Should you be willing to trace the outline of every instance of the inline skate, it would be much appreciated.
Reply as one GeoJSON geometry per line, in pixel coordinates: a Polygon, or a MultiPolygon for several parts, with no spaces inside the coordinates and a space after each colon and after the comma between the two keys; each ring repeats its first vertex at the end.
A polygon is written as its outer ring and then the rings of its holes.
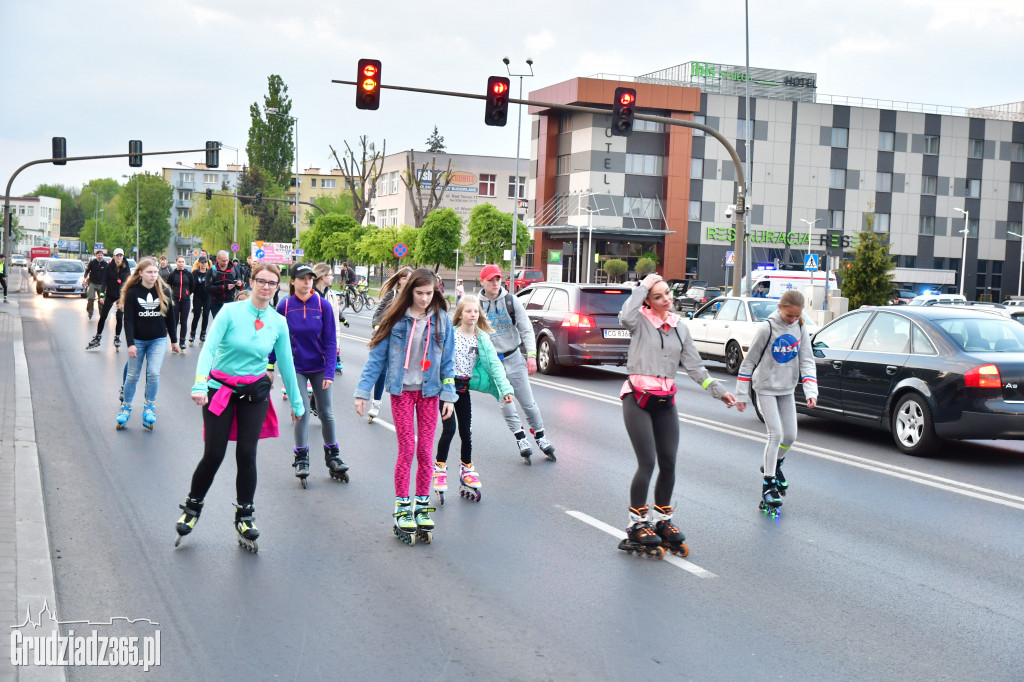
{"type": "Polygon", "coordinates": [[[345,483],[349,482],[348,465],[344,463],[340,457],[340,450],[337,443],[331,444],[324,444],[325,458],[325,462],[329,470],[329,474],[331,478],[339,481],[345,483]]]}
{"type": "Polygon", "coordinates": [[[685,537],[671,521],[674,509],[670,506],[662,506],[654,505],[652,512],[655,533],[660,537],[663,548],[674,555],[687,556],[689,552],[688,546],[684,543],[685,537]]]}
{"type": "Polygon", "coordinates": [[[156,420],[155,407],[155,401],[147,401],[144,406],[142,417],[142,423],[143,427],[151,431],[152,431],[157,419],[156,420]]]}
{"type": "Polygon", "coordinates": [[[618,548],[630,554],[636,552],[638,556],[654,556],[661,560],[664,556],[666,550],[661,545],[661,540],[651,526],[648,515],[649,509],[646,505],[640,508],[629,508],[630,526],[626,529],[627,537],[619,542],[618,548]]]}
{"type": "Polygon", "coordinates": [[[370,406],[367,415],[367,422],[372,423],[373,419],[379,415],[381,404],[381,400],[371,400],[370,406]]]}
{"type": "Polygon", "coordinates": [[[417,525],[412,513],[412,504],[409,497],[396,497],[394,517],[395,521],[393,528],[393,534],[406,544],[411,546],[415,545],[418,533],[417,525]]]}
{"type": "Polygon", "coordinates": [[[97,334],[91,340],[87,346],[85,350],[90,350],[98,348],[101,344],[101,335],[97,334]]]}
{"type": "Polygon", "coordinates": [[[543,429],[536,431],[531,430],[531,431],[539,448],[551,462],[556,461],[555,448],[545,437],[543,429]]]}
{"type": "Polygon", "coordinates": [[[416,538],[430,544],[432,540],[432,532],[434,528],[434,521],[430,518],[429,513],[437,510],[430,505],[430,494],[422,496],[415,496],[415,510],[414,519],[416,526],[416,538]]]}
{"type": "Polygon", "coordinates": [[[257,538],[259,537],[260,533],[254,522],[254,507],[252,503],[244,505],[240,505],[236,504],[235,523],[235,528],[238,534],[238,541],[239,545],[254,554],[258,552],[257,538]]]}
{"type": "Polygon", "coordinates": [[[759,508],[765,515],[774,519],[780,517],[782,501],[779,494],[777,485],[774,477],[769,477],[765,476],[763,480],[762,491],[762,498],[759,504],[759,508]]]}
{"type": "Polygon", "coordinates": [[[516,441],[519,453],[524,460],[526,465],[531,465],[532,449],[526,438],[526,433],[522,430],[515,432],[516,441]]]}
{"type": "Polygon", "coordinates": [[[481,500],[481,490],[482,484],[472,464],[461,466],[460,475],[460,487],[459,492],[461,497],[471,501],[478,502],[481,500]]]}
{"type": "Polygon", "coordinates": [[[434,490],[438,497],[439,505],[444,506],[444,493],[448,490],[447,481],[447,470],[445,462],[435,462],[432,479],[432,485],[434,490]]]}
{"type": "Polygon", "coordinates": [[[309,474],[309,468],[308,447],[295,447],[293,451],[294,457],[293,466],[295,470],[294,475],[299,479],[304,490],[307,486],[307,478],[309,474]]]}
{"type": "Polygon", "coordinates": [[[120,338],[119,336],[115,336],[114,341],[114,346],[115,352],[119,352],[119,351],[121,344],[120,338]]]}
{"type": "Polygon", "coordinates": [[[201,513],[204,504],[203,500],[192,498],[186,498],[185,503],[178,506],[183,512],[176,525],[178,536],[175,541],[175,547],[179,546],[183,537],[191,533],[195,526],[201,513]]]}
{"type": "Polygon", "coordinates": [[[132,412],[132,406],[122,403],[120,410],[116,418],[116,430],[124,430],[132,412]]]}

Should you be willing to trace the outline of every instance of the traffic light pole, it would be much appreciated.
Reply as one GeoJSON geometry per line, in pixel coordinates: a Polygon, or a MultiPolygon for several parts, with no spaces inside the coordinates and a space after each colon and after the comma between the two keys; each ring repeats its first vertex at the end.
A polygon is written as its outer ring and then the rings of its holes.
{"type": "Polygon", "coordinates": [[[207,147],[199,149],[191,149],[170,151],[147,152],[140,154],[115,154],[69,157],[62,157],[39,159],[23,164],[11,176],[6,187],[4,200],[3,233],[4,238],[3,251],[6,262],[10,262],[12,233],[12,222],[10,212],[11,189],[16,178],[22,171],[32,166],[47,163],[90,160],[123,158],[143,156],[150,156],[180,154],[199,152],[207,152],[207,147]]]}
{"type": "MultiPolygon", "coordinates": [[[[227,193],[222,193],[214,192],[211,196],[221,196],[232,197],[238,199],[248,199],[256,201],[256,197],[253,195],[242,195],[227,193]]],[[[281,203],[286,203],[290,205],[293,203],[290,199],[286,199],[265,197],[260,196],[260,201],[276,202],[281,203]]],[[[312,202],[304,201],[299,201],[298,204],[307,205],[319,211],[322,215],[326,215],[326,211],[321,207],[312,202]]]]}
{"type": "MultiPolygon", "coordinates": [[[[740,289],[742,277],[744,270],[745,254],[743,247],[745,241],[746,181],[744,167],[734,146],[719,131],[700,123],[667,117],[636,113],[633,118],[637,119],[700,130],[718,140],[725,148],[733,161],[737,174],[737,191],[735,217],[734,251],[737,262],[733,271],[733,296],[739,296],[743,293],[740,289]]],[[[610,114],[609,110],[595,107],[510,98],[508,103],[523,104],[543,108],[565,111],[605,115],[610,114]]],[[[479,94],[411,87],[379,84],[379,88],[469,99],[486,100],[488,96],[479,94]]],[[[357,82],[333,79],[332,83],[358,86],[357,82]]]]}

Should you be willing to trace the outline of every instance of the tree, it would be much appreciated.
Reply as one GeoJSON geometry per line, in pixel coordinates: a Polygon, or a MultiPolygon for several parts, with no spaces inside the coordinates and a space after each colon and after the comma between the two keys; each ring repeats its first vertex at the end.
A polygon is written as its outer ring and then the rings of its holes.
{"type": "Polygon", "coordinates": [[[628,271],[628,264],[623,260],[615,258],[605,261],[603,268],[608,276],[614,281],[618,282],[628,271]]]}
{"type": "Polygon", "coordinates": [[[655,261],[650,258],[643,257],[638,259],[635,268],[637,274],[640,279],[655,271],[656,267],[655,261]]]}
{"type": "Polygon", "coordinates": [[[359,261],[365,263],[381,263],[394,266],[399,264],[415,266],[417,263],[413,255],[416,249],[418,238],[418,230],[409,226],[370,228],[366,232],[354,247],[354,252],[359,261]],[[396,258],[393,252],[395,245],[400,243],[405,244],[409,255],[401,259],[396,258]]]}
{"type": "Polygon", "coordinates": [[[288,88],[279,75],[273,74],[268,77],[268,93],[264,97],[262,111],[258,102],[254,102],[250,107],[251,121],[246,151],[250,164],[264,170],[272,182],[282,187],[290,187],[291,177],[291,167],[295,157],[295,148],[292,136],[292,120],[290,116],[293,101],[287,96],[288,88]],[[276,115],[264,115],[267,109],[277,109],[276,115]]]}
{"type": "MultiPolygon", "coordinates": [[[[227,249],[235,237],[235,207],[233,198],[215,194],[209,202],[203,198],[196,200],[191,215],[178,223],[178,231],[182,236],[197,237],[202,241],[202,247],[210,253],[223,249],[227,249]]],[[[241,207],[237,214],[238,219],[237,240],[240,246],[238,258],[244,258],[250,255],[251,243],[256,240],[259,222],[249,209],[241,207]]],[[[203,196],[196,193],[195,197],[203,196]]]]}
{"type": "Polygon", "coordinates": [[[456,256],[455,251],[461,247],[462,239],[462,221],[452,208],[436,209],[428,215],[419,231],[416,251],[414,255],[416,262],[426,264],[433,264],[435,273],[441,265],[449,268],[454,268],[456,264],[456,256]]]}
{"type": "MultiPolygon", "coordinates": [[[[467,257],[482,257],[487,263],[500,264],[507,267],[509,262],[504,259],[504,251],[512,248],[512,214],[500,212],[493,204],[485,203],[476,205],[471,213],[468,228],[469,238],[465,246],[467,257]]],[[[529,249],[530,238],[528,230],[520,228],[517,232],[516,251],[520,255],[529,249]]]]}
{"type": "Polygon", "coordinates": [[[414,153],[411,149],[406,156],[407,167],[402,176],[402,181],[406,188],[413,208],[414,220],[414,227],[421,227],[426,217],[439,206],[452,176],[452,165],[449,157],[446,171],[436,170],[436,157],[431,157],[429,173],[426,168],[428,164],[424,162],[417,173],[414,168],[414,153]]]}
{"type": "Polygon", "coordinates": [[[888,235],[881,235],[873,231],[874,215],[869,213],[867,217],[868,229],[860,234],[859,242],[854,259],[847,268],[843,280],[842,289],[849,302],[850,310],[859,308],[864,305],[884,305],[889,301],[893,287],[891,277],[893,265],[889,249],[888,235]]]}
{"type": "MultiPolygon", "coordinates": [[[[311,203],[315,204],[327,214],[335,214],[349,216],[354,218],[354,212],[352,206],[352,198],[349,196],[322,195],[313,199],[311,203]]],[[[316,220],[324,214],[314,209],[308,209],[306,212],[306,222],[311,225],[315,224],[316,220]]]]}
{"type": "Polygon", "coordinates": [[[334,260],[346,260],[349,256],[348,250],[361,238],[364,230],[351,216],[332,213],[325,215],[318,215],[312,227],[300,235],[300,246],[305,251],[307,260],[311,262],[334,260]],[[331,239],[335,236],[340,236],[336,241],[331,239]]]}
{"type": "Polygon", "coordinates": [[[426,142],[427,147],[426,151],[429,153],[444,153],[446,148],[444,142],[444,137],[440,135],[436,123],[432,133],[428,138],[426,142]]]}
{"type": "Polygon", "coordinates": [[[239,176],[238,195],[255,196],[258,191],[264,197],[258,204],[252,199],[240,200],[244,206],[249,206],[258,223],[256,240],[280,243],[291,242],[294,237],[294,228],[287,205],[269,199],[280,198],[283,191],[281,187],[272,182],[267,172],[257,166],[243,169],[239,176]]]}
{"type": "Polygon", "coordinates": [[[349,144],[345,142],[347,154],[344,160],[339,159],[337,152],[331,145],[330,148],[338,167],[342,171],[347,187],[351,193],[353,214],[357,222],[362,223],[370,202],[375,196],[377,183],[381,175],[384,155],[386,150],[386,139],[383,144],[380,152],[376,151],[374,143],[368,141],[366,135],[360,138],[361,155],[358,159],[349,144]]]}
{"type": "Polygon", "coordinates": [[[60,233],[61,237],[78,235],[84,225],[85,217],[76,195],[77,189],[67,187],[63,185],[40,184],[36,189],[26,196],[45,196],[59,199],[61,203],[60,212],[60,233]]]}
{"type": "MultiPolygon", "coordinates": [[[[116,202],[116,212],[122,224],[136,230],[136,215],[138,215],[139,248],[142,254],[137,254],[137,258],[147,254],[162,253],[167,249],[171,233],[170,218],[170,210],[173,204],[173,188],[159,176],[148,173],[137,174],[127,181],[116,202]],[[138,212],[136,199],[138,195],[138,212]]],[[[130,246],[135,247],[135,238],[130,238],[130,246]]]]}

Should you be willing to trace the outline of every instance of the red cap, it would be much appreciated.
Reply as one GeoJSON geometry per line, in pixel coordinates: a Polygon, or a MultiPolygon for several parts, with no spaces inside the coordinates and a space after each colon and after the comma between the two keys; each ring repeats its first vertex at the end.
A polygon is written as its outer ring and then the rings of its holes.
{"type": "Polygon", "coordinates": [[[485,281],[491,279],[496,276],[500,277],[502,273],[497,265],[489,264],[483,267],[478,278],[482,281],[485,281]]]}

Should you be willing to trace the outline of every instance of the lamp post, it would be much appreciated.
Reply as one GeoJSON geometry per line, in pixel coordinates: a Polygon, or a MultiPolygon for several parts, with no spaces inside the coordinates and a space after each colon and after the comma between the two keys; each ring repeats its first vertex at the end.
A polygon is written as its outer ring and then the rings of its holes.
{"type": "Polygon", "coordinates": [[[952,209],[964,215],[965,219],[965,226],[962,231],[963,237],[963,241],[961,265],[959,295],[964,296],[964,287],[966,275],[966,267],[967,241],[970,227],[969,218],[969,211],[959,208],[952,209]]]}
{"type": "MultiPolygon", "coordinates": [[[[520,194],[519,190],[520,186],[519,166],[522,110],[523,105],[519,103],[518,108],[516,157],[514,182],[515,186],[515,204],[513,208],[513,222],[511,252],[510,272],[509,283],[514,294],[515,284],[514,271],[516,263],[517,227],[520,194]]],[[[530,73],[512,74],[509,66],[511,61],[506,56],[503,60],[509,77],[518,77],[520,81],[519,94],[519,99],[522,99],[523,83],[523,77],[533,77],[534,73],[532,69],[533,59],[527,58],[526,63],[529,68],[530,73]]]]}
{"type": "Polygon", "coordinates": [[[1024,235],[1023,235],[1007,230],[1007,234],[1017,237],[1022,239],[1020,254],[1020,261],[1018,277],[1018,297],[1022,296],[1022,277],[1024,277],[1024,235]]]}
{"type": "Polygon", "coordinates": [[[266,110],[267,115],[285,118],[291,121],[294,127],[295,151],[295,163],[296,167],[295,180],[295,248],[299,247],[299,225],[300,221],[299,210],[299,188],[300,184],[299,171],[298,146],[297,123],[297,118],[279,113],[279,109],[275,107],[268,107],[266,110]]]}
{"type": "MultiPolygon", "coordinates": [[[[236,153],[235,176],[235,185],[233,189],[233,194],[237,195],[238,181],[238,172],[239,174],[238,166],[239,160],[238,156],[239,150],[237,148],[222,144],[220,145],[224,148],[234,150],[236,153]]],[[[237,235],[238,201],[237,196],[234,199],[234,224],[233,243],[237,243],[238,240],[237,235]]]]}
{"type": "Polygon", "coordinates": [[[130,176],[126,175],[122,175],[123,178],[133,178],[136,185],[136,244],[135,251],[136,263],[141,260],[140,243],[139,211],[139,181],[138,181],[137,173],[130,176]]]}

